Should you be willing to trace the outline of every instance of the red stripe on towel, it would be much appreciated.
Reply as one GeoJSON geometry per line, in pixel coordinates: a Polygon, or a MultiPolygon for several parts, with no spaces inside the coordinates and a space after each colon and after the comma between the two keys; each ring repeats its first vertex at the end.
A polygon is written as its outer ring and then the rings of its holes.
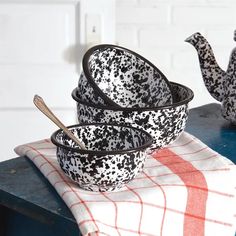
{"type": "MultiPolygon", "coordinates": [[[[196,220],[201,220],[209,222],[220,225],[223,225],[227,227],[231,227],[233,226],[232,223],[228,222],[221,221],[209,218],[204,218],[197,215],[189,214],[185,212],[183,212],[179,210],[173,209],[175,208],[170,208],[166,207],[166,210],[177,214],[186,215],[195,219],[196,220]]],[[[164,209],[164,207],[163,205],[159,205],[148,202],[143,202],[144,207],[145,206],[148,206],[159,209],[164,209]]],[[[138,205],[141,203],[139,201],[123,200],[116,200],[116,202],[121,203],[126,203],[138,205]]],[[[85,202],[90,203],[98,203],[102,202],[103,203],[108,201],[104,200],[88,200],[85,202]]],[[[69,207],[70,209],[77,205],[81,205],[83,203],[79,202],[75,202],[77,203],[74,203],[70,206],[69,207]]]]}
{"type": "Polygon", "coordinates": [[[113,203],[115,210],[115,220],[114,218],[115,222],[115,227],[117,231],[118,235],[122,236],[121,235],[119,231],[119,229],[117,225],[118,210],[118,208],[116,202],[111,199],[111,198],[107,196],[105,192],[101,192],[101,196],[102,195],[111,202],[113,203]]]}
{"type": "Polygon", "coordinates": [[[196,188],[191,188],[187,185],[193,185],[198,186],[202,188],[207,189],[207,184],[204,175],[190,163],[185,160],[178,155],[168,149],[163,149],[158,152],[153,154],[153,157],[167,167],[174,173],[179,176],[186,186],[188,193],[187,201],[186,206],[184,224],[184,235],[188,236],[189,235],[204,235],[205,225],[204,221],[206,212],[206,203],[208,195],[208,191],[202,191],[196,188]],[[188,216],[193,214],[198,216],[204,220],[197,220],[188,216]],[[178,165],[173,165],[170,163],[178,161],[178,165]],[[183,172],[179,173],[180,168],[183,172]],[[198,202],[198,204],[194,203],[198,202]]]}
{"type": "Polygon", "coordinates": [[[128,191],[134,192],[132,193],[135,194],[139,200],[140,204],[140,212],[139,223],[138,230],[138,234],[141,235],[141,228],[143,213],[143,202],[141,197],[135,190],[131,188],[127,185],[126,186],[128,191]]]}
{"type": "Polygon", "coordinates": [[[165,217],[166,211],[166,195],[164,189],[156,182],[151,178],[150,178],[148,174],[146,174],[143,170],[143,173],[146,177],[147,178],[157,186],[162,191],[164,199],[163,214],[161,225],[160,234],[160,236],[162,236],[164,224],[165,217]]]}

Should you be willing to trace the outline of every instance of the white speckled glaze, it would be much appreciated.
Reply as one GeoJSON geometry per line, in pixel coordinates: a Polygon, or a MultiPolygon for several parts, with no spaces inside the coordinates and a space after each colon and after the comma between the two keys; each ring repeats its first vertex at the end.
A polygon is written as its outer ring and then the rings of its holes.
{"type": "Polygon", "coordinates": [[[85,76],[83,70],[80,75],[79,81],[78,84],[77,90],[83,100],[89,103],[101,105],[109,105],[98,93],[90,84],[85,76]]]}
{"type": "MultiPolygon", "coordinates": [[[[225,71],[220,68],[216,60],[212,49],[208,41],[198,32],[190,36],[185,41],[193,45],[197,51],[201,69],[202,75],[205,85],[212,97],[216,99],[217,101],[221,102],[221,108],[222,116],[226,119],[230,121],[231,123],[236,124],[236,48],[231,52],[230,59],[227,70],[225,71]]],[[[236,30],[234,33],[234,40],[236,40],[236,30]]]]}
{"type": "Polygon", "coordinates": [[[172,102],[172,93],[169,82],[163,74],[150,62],[136,53],[125,48],[113,45],[98,45],[93,47],[86,52],[83,58],[83,68],[78,85],[78,92],[83,100],[95,104],[99,104],[120,107],[144,107],[170,105],[172,102]]]}
{"type": "Polygon", "coordinates": [[[111,107],[99,105],[93,105],[89,103],[82,100],[77,93],[76,89],[72,92],[72,96],[77,103],[77,109],[78,119],[80,123],[87,123],[96,122],[101,123],[105,122],[106,123],[131,124],[132,126],[141,128],[151,134],[153,138],[153,142],[152,149],[161,148],[167,145],[175,140],[181,133],[184,130],[188,116],[188,103],[192,100],[193,96],[192,90],[182,85],[172,82],[171,85],[173,92],[173,104],[168,106],[145,108],[121,108],[111,107]]]}
{"type": "Polygon", "coordinates": [[[146,153],[152,142],[152,136],[143,130],[131,127],[119,125],[99,124],[85,124],[81,125],[70,126],[69,129],[84,143],[86,150],[81,149],[61,130],[56,131],[51,137],[52,142],[57,146],[57,156],[60,166],[67,176],[77,183],[83,189],[91,191],[112,191],[117,190],[132,180],[142,169],[147,156],[146,153]]]}

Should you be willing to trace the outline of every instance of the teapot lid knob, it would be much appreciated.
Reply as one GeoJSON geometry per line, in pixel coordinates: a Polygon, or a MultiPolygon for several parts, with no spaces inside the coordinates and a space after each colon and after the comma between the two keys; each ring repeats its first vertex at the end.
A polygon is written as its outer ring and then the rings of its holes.
{"type": "Polygon", "coordinates": [[[236,41],[236,30],[234,30],[234,41],[236,41]]]}

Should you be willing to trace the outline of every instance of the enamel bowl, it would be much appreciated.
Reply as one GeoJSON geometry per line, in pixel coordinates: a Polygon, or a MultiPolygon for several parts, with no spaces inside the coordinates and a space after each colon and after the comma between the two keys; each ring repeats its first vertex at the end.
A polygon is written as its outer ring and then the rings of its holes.
{"type": "Polygon", "coordinates": [[[80,94],[81,99],[82,99],[87,102],[93,104],[101,105],[110,106],[99,94],[96,89],[93,88],[85,76],[83,71],[82,71],[79,78],[77,90],[77,93],[80,94]]]}
{"type": "Polygon", "coordinates": [[[77,183],[83,189],[91,191],[112,191],[117,190],[129,182],[142,170],[149,148],[153,141],[151,135],[144,131],[139,129],[124,125],[94,124],[87,124],[70,126],[68,127],[81,142],[85,144],[86,150],[80,149],[62,130],[58,130],[52,134],[51,139],[53,143],[57,146],[57,158],[61,168],[67,176],[77,183]]]}
{"type": "Polygon", "coordinates": [[[130,50],[125,48],[113,45],[98,45],[89,49],[84,55],[82,64],[83,66],[83,71],[81,74],[78,85],[78,93],[84,101],[95,104],[106,105],[116,107],[130,107],[128,108],[157,106],[170,105],[172,102],[172,93],[170,84],[161,71],[145,58],[130,50]]]}
{"type": "Polygon", "coordinates": [[[141,128],[151,134],[153,138],[153,144],[151,149],[161,148],[169,144],[175,140],[181,133],[184,130],[188,116],[188,106],[189,102],[193,99],[193,94],[192,90],[185,86],[177,83],[171,82],[171,88],[173,92],[173,104],[164,106],[145,108],[127,108],[111,107],[99,105],[95,105],[82,100],[77,92],[77,88],[73,90],[72,95],[73,99],[77,102],[77,111],[78,121],[81,123],[89,123],[93,122],[104,123],[123,123],[130,124],[134,127],[141,128]]]}

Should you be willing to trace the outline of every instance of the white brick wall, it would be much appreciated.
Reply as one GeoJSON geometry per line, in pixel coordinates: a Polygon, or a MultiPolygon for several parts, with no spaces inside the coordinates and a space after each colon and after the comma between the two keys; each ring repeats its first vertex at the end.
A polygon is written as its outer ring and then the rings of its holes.
{"type": "Polygon", "coordinates": [[[213,48],[217,60],[222,69],[226,69],[231,51],[236,44],[233,40],[233,32],[236,28],[236,0],[140,0],[116,0],[116,36],[117,44],[126,47],[139,53],[151,61],[166,75],[169,80],[178,82],[186,85],[193,89],[195,97],[190,106],[193,107],[212,102],[216,102],[208,93],[203,83],[196,51],[193,46],[184,42],[184,39],[197,31],[202,33],[208,40],[213,48]]]}

